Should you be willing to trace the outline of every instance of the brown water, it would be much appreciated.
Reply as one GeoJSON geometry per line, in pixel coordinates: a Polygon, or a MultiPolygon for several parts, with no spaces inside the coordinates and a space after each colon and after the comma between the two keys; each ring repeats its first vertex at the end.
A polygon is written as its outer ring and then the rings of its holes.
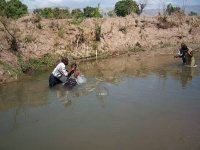
{"type": "MultiPolygon", "coordinates": [[[[8,84],[0,87],[0,150],[82,150],[182,150],[200,150],[200,100],[199,96],[200,82],[200,67],[194,68],[186,68],[181,65],[181,60],[175,60],[170,56],[149,56],[148,59],[141,59],[135,55],[130,57],[121,57],[112,59],[82,63],[79,68],[87,79],[87,83],[76,87],[70,90],[60,85],[52,89],[48,89],[48,77],[51,71],[36,73],[22,81],[8,84]]],[[[197,64],[200,64],[198,57],[197,64]]]]}

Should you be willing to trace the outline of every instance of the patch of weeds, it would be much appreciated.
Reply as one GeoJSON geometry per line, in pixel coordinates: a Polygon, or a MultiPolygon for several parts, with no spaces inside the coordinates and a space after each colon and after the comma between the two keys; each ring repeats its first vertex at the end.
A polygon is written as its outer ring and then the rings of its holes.
{"type": "Polygon", "coordinates": [[[125,34],[127,33],[127,29],[124,25],[123,27],[120,27],[119,30],[120,31],[125,34]]]}
{"type": "Polygon", "coordinates": [[[131,52],[140,52],[145,51],[145,48],[144,50],[139,42],[137,42],[134,47],[129,47],[128,51],[131,52]]]}
{"type": "Polygon", "coordinates": [[[71,22],[72,24],[76,25],[80,25],[83,21],[85,18],[83,17],[78,18],[74,17],[71,22]]]}
{"type": "Polygon", "coordinates": [[[127,50],[130,52],[138,52],[145,51],[145,49],[138,47],[131,47],[127,50]]]}
{"type": "Polygon", "coordinates": [[[167,16],[161,16],[161,14],[158,18],[158,23],[156,24],[158,29],[166,29],[171,28],[177,26],[175,27],[179,26],[174,22],[170,21],[168,21],[167,16]]]}
{"type": "Polygon", "coordinates": [[[92,45],[92,49],[94,50],[98,50],[98,44],[100,43],[96,42],[93,42],[92,45]]]}
{"type": "Polygon", "coordinates": [[[40,22],[36,24],[36,26],[38,29],[42,29],[42,26],[40,22]]]}
{"type": "Polygon", "coordinates": [[[59,27],[58,30],[58,35],[60,38],[64,38],[64,27],[62,26],[63,27],[59,27]]]}
{"type": "Polygon", "coordinates": [[[85,42],[85,38],[83,29],[79,28],[79,31],[80,33],[76,35],[76,38],[74,42],[72,43],[78,47],[80,43],[81,44],[85,42]]]}
{"type": "Polygon", "coordinates": [[[192,32],[192,28],[189,28],[188,33],[191,34],[192,32]]]}
{"type": "Polygon", "coordinates": [[[25,73],[31,70],[38,70],[44,68],[48,68],[52,66],[55,62],[56,60],[54,56],[53,58],[53,56],[49,54],[46,54],[44,55],[40,58],[39,59],[33,58],[31,58],[27,61],[26,61],[21,58],[18,59],[21,69],[22,72],[25,73]]]}
{"type": "Polygon", "coordinates": [[[2,61],[0,61],[0,65],[2,65],[4,69],[5,70],[6,70],[8,74],[12,77],[14,77],[21,72],[17,69],[6,63],[2,61]]]}
{"type": "Polygon", "coordinates": [[[41,19],[42,20],[41,16],[37,14],[38,15],[36,15],[31,19],[32,23],[40,23],[41,19]]]}
{"type": "Polygon", "coordinates": [[[36,40],[36,36],[35,38],[34,36],[29,34],[30,35],[26,35],[26,37],[24,39],[25,43],[30,43],[35,41],[36,40]]]}
{"type": "Polygon", "coordinates": [[[160,42],[160,48],[166,48],[172,46],[170,43],[166,43],[160,42]]]}
{"type": "Polygon", "coordinates": [[[95,26],[95,37],[96,41],[100,41],[101,33],[101,26],[97,24],[95,26]]]}

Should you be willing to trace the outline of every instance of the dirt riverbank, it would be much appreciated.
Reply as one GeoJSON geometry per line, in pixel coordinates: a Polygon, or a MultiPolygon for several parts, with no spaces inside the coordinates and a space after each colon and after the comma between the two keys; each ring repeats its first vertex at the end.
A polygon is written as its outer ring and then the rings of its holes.
{"type": "Polygon", "coordinates": [[[17,50],[13,51],[10,39],[12,39],[1,23],[0,26],[0,84],[15,80],[17,80],[20,75],[34,69],[41,69],[47,68],[55,64],[60,57],[61,56],[66,55],[73,61],[85,60],[93,58],[101,58],[124,54],[133,55],[131,54],[149,55],[157,53],[162,54],[174,54],[181,42],[184,42],[197,51],[200,41],[199,32],[200,34],[200,17],[196,16],[182,16],[174,15],[166,18],[162,16],[150,17],[137,17],[133,16],[95,19],[96,18],[87,19],[80,23],[75,22],[73,19],[58,19],[60,20],[44,19],[38,18],[37,16],[29,15],[14,21],[7,21],[7,29],[15,36],[17,44],[17,50]]]}

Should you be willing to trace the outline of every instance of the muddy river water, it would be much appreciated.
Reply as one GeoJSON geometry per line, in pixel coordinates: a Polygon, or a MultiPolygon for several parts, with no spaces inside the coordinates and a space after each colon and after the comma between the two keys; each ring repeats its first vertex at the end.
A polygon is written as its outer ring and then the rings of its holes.
{"type": "Polygon", "coordinates": [[[198,55],[197,60],[198,67],[194,68],[185,67],[181,65],[181,60],[175,59],[171,56],[154,55],[142,59],[138,56],[122,56],[114,58],[102,60],[85,62],[79,65],[79,69],[86,78],[87,82],[70,90],[60,85],[50,89],[48,87],[48,76],[52,70],[32,74],[20,81],[0,86],[0,150],[94,150],[195,150],[200,150],[200,60],[198,55]]]}

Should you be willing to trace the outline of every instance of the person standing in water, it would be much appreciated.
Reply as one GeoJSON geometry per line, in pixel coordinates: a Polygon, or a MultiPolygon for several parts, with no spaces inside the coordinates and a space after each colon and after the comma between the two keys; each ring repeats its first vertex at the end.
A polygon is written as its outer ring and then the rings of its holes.
{"type": "Polygon", "coordinates": [[[175,56],[175,58],[182,58],[183,64],[186,65],[193,67],[195,66],[195,58],[194,58],[192,49],[188,47],[187,46],[187,45],[183,43],[182,42],[181,47],[179,50],[178,55],[175,56]]]}
{"type": "Polygon", "coordinates": [[[181,47],[179,49],[178,54],[173,57],[178,58],[182,58],[182,61],[184,65],[186,63],[185,50],[187,46],[183,43],[181,43],[181,47]]]}
{"type": "Polygon", "coordinates": [[[53,71],[49,77],[49,87],[52,87],[58,84],[62,83],[64,82],[60,79],[64,76],[66,78],[68,78],[68,75],[72,73],[71,72],[74,72],[74,68],[71,68],[71,69],[69,73],[66,69],[67,64],[68,66],[68,59],[67,57],[63,57],[61,60],[61,62],[55,67],[53,71]]]}

